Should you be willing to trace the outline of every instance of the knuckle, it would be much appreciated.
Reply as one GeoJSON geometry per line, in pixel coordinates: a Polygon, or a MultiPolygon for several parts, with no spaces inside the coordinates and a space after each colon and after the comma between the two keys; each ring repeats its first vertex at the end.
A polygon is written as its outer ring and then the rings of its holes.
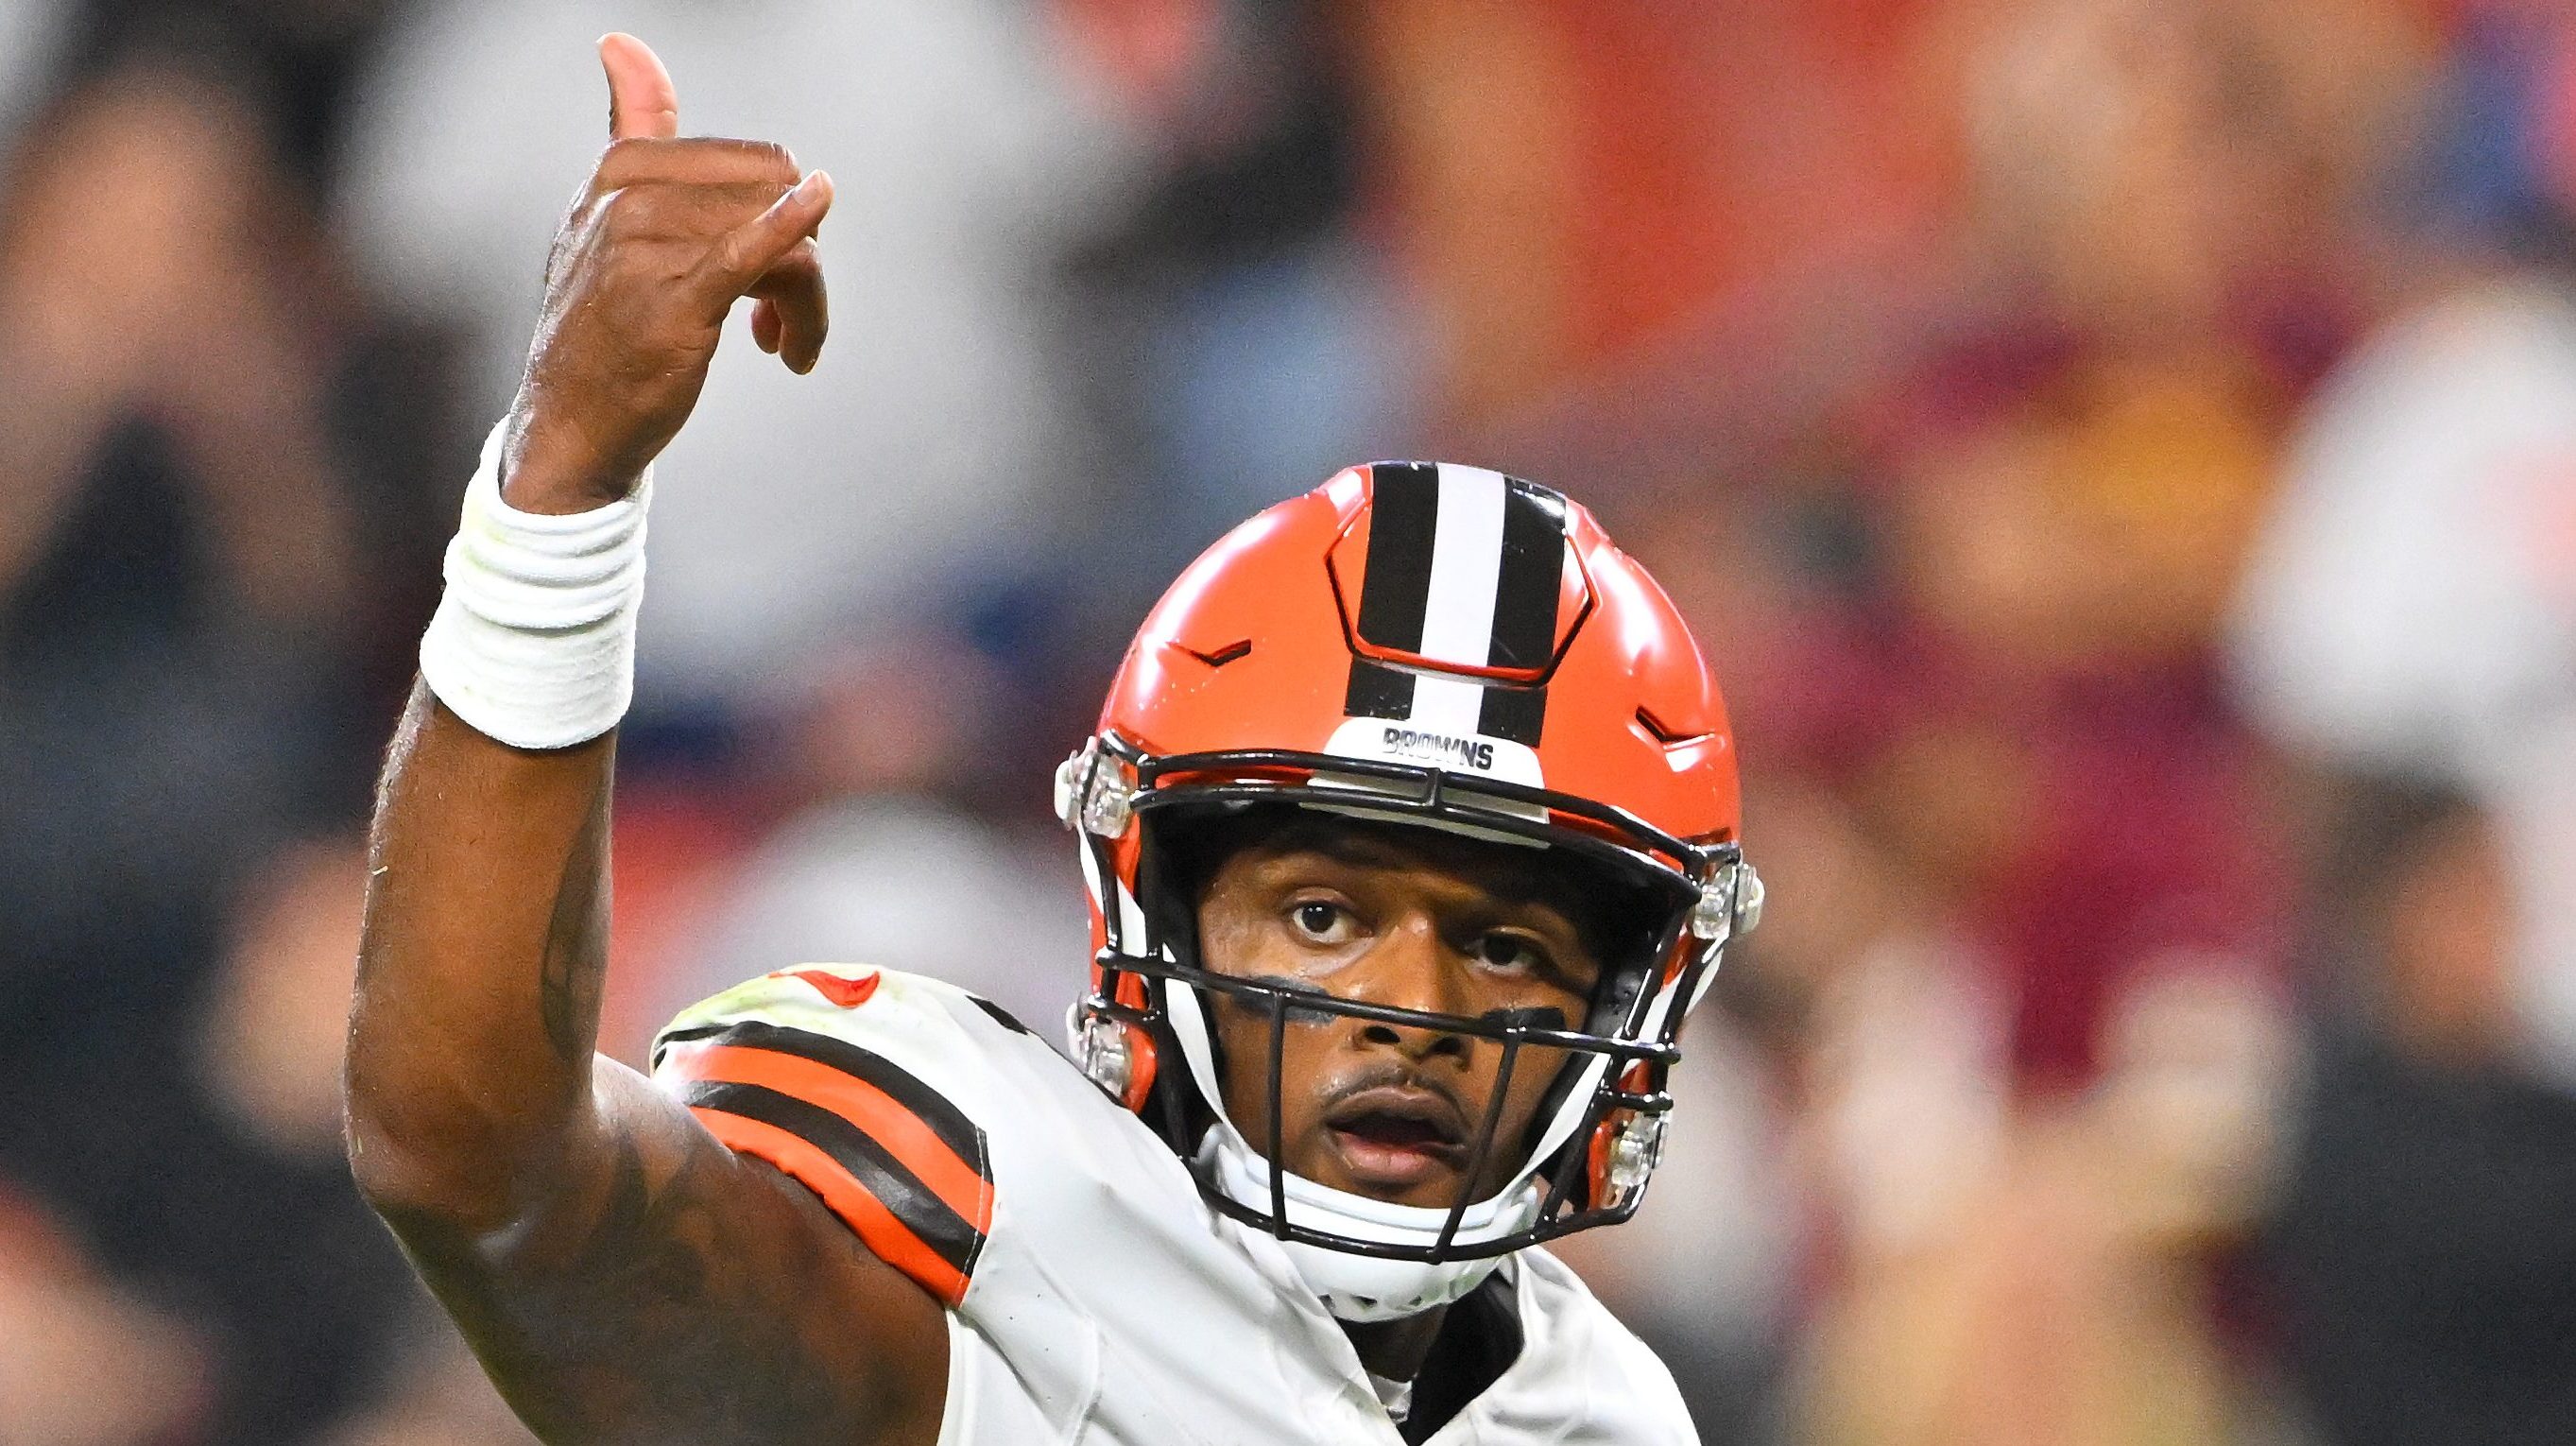
{"type": "Polygon", "coordinates": [[[620,177],[632,176],[643,170],[656,142],[648,138],[626,137],[611,140],[602,152],[593,172],[595,188],[613,186],[620,177]]]}
{"type": "Polygon", "coordinates": [[[629,187],[617,187],[604,192],[594,200],[591,206],[591,224],[595,229],[612,236],[632,233],[641,205],[634,190],[629,187]]]}
{"type": "Polygon", "coordinates": [[[735,288],[740,268],[738,261],[740,253],[737,238],[727,236],[704,250],[690,274],[701,283],[729,291],[735,288]]]}

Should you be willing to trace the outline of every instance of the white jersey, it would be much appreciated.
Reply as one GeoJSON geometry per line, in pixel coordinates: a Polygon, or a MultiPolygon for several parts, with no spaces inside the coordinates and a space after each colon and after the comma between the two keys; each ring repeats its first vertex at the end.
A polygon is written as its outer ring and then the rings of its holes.
{"type": "MultiPolygon", "coordinates": [[[[946,1302],[951,1359],[941,1446],[1016,1446],[1043,1442],[1199,1446],[1402,1446],[1402,1439],[1341,1327],[1297,1276],[1275,1241],[1215,1212],[1166,1143],[1008,1015],[951,985],[901,973],[835,965],[794,968],[740,986],[686,1011],[655,1041],[654,1077],[729,1146],[769,1161],[814,1190],[874,1251],[946,1302]]],[[[1511,1366],[1429,1439],[1432,1446],[1681,1446],[1697,1439],[1669,1372],[1558,1260],[1532,1248],[1499,1271],[1523,1339],[1511,1366]]]]}

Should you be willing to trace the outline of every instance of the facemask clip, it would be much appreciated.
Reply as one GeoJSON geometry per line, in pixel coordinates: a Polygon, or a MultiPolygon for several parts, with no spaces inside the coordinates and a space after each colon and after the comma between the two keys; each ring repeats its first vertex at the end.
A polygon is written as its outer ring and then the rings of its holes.
{"type": "Polygon", "coordinates": [[[1086,1077],[1114,1099],[1124,1101],[1134,1073],[1134,1053],[1127,1028],[1120,1020],[1095,1012],[1080,1019],[1073,1042],[1078,1066],[1086,1077]]]}
{"type": "Polygon", "coordinates": [[[1751,865],[1738,860],[1727,865],[1703,887],[1689,918],[1690,933],[1700,940],[1717,943],[1754,930],[1759,924],[1765,895],[1764,886],[1751,865]]]}
{"type": "Polygon", "coordinates": [[[1102,749],[1096,737],[1059,765],[1054,778],[1054,806],[1057,817],[1069,828],[1077,828],[1112,840],[1123,835],[1132,817],[1136,782],[1134,767],[1124,759],[1102,749]]]}
{"type": "Polygon", "coordinates": [[[1603,1175],[1604,1205],[1610,1208],[1622,1208],[1641,1194],[1660,1159],[1667,1117],[1660,1113],[1631,1113],[1614,1129],[1607,1149],[1603,1175]]]}

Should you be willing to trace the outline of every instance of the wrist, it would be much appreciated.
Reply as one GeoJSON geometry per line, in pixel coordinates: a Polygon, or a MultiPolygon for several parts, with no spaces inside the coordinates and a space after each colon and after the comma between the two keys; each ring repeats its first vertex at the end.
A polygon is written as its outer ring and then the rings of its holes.
{"type": "Polygon", "coordinates": [[[635,620],[644,578],[643,546],[650,477],[639,478],[630,495],[584,508],[550,513],[525,508],[499,496],[498,478],[508,423],[487,439],[480,467],[467,489],[460,530],[446,552],[446,590],[422,643],[422,679],[451,712],[488,736],[520,748],[553,749],[584,742],[615,726],[632,698],[635,620]]]}
{"type": "Polygon", "coordinates": [[[578,426],[558,420],[522,395],[504,424],[497,481],[499,497],[509,508],[533,515],[566,515],[586,512],[626,499],[637,490],[644,467],[625,467],[603,456],[578,426]]]}

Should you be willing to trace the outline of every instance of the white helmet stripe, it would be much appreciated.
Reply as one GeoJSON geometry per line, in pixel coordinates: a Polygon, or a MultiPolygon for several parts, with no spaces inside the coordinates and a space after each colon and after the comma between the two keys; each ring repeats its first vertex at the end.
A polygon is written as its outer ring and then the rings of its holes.
{"type": "MultiPolygon", "coordinates": [[[[1362,641],[1462,669],[1495,666],[1538,669],[1552,653],[1560,582],[1569,557],[1562,500],[1546,490],[1483,468],[1450,463],[1379,463],[1371,468],[1375,504],[1357,622],[1362,641]]],[[[1535,745],[1545,710],[1545,687],[1490,684],[1474,678],[1416,672],[1354,657],[1345,703],[1349,716],[1396,719],[1449,736],[1488,737],[1535,745]]]]}
{"type": "MultiPolygon", "coordinates": [[[[1504,477],[1485,469],[1443,463],[1438,465],[1438,499],[1429,580],[1421,631],[1420,655],[1433,661],[1475,667],[1488,665],[1502,558],[1506,492],[1504,477]]],[[[1415,719],[1420,720],[1421,697],[1417,689],[1415,719]]]]}

